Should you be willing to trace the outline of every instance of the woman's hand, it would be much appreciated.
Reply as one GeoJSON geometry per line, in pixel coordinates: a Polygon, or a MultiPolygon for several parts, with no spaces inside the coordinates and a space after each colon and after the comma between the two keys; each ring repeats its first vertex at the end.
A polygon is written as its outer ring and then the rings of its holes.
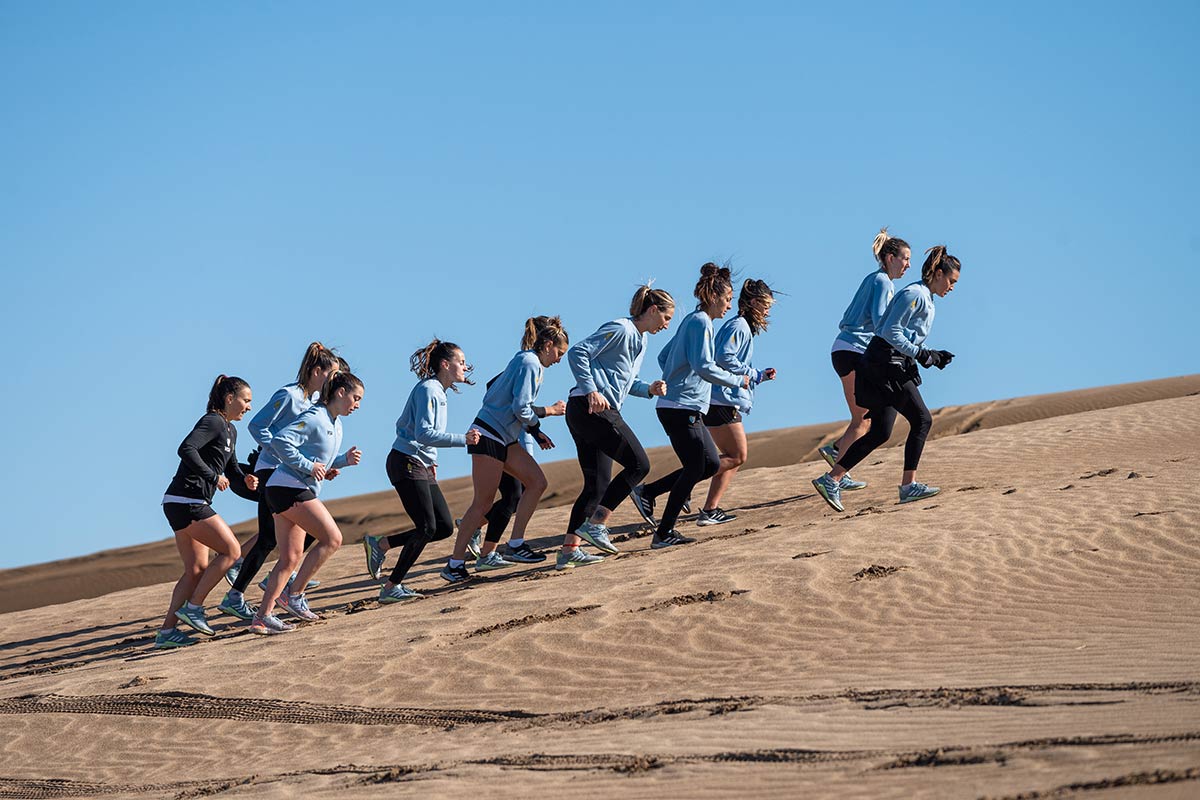
{"type": "Polygon", "coordinates": [[[310,472],[311,475],[319,481],[323,480],[325,478],[327,470],[326,465],[320,462],[315,462],[310,472]]]}
{"type": "Polygon", "coordinates": [[[220,475],[217,480],[217,489],[220,491],[224,491],[229,488],[229,483],[228,478],[224,475],[220,475]]]}
{"type": "Polygon", "coordinates": [[[777,370],[774,368],[769,368],[762,371],[762,382],[770,381],[775,379],[777,375],[777,370]]]}
{"type": "Polygon", "coordinates": [[[543,432],[539,431],[534,435],[535,440],[542,450],[548,450],[554,448],[554,444],[551,438],[543,432]]]}
{"type": "Polygon", "coordinates": [[[560,400],[550,406],[545,407],[546,416],[561,416],[565,415],[566,409],[566,404],[564,400],[560,400]]]}
{"type": "Polygon", "coordinates": [[[251,491],[256,491],[258,487],[258,478],[252,473],[245,475],[244,481],[247,488],[251,491]]]}
{"type": "Polygon", "coordinates": [[[587,396],[589,414],[594,414],[601,413],[611,408],[610,404],[604,396],[599,391],[592,391],[587,396]]]}
{"type": "Polygon", "coordinates": [[[361,462],[362,452],[356,446],[352,446],[346,455],[348,465],[357,465],[361,462]]]}
{"type": "Polygon", "coordinates": [[[468,430],[465,436],[466,445],[475,445],[480,441],[481,435],[478,429],[472,428],[468,430]]]}
{"type": "Polygon", "coordinates": [[[330,481],[336,478],[340,473],[340,469],[330,469],[326,471],[325,479],[330,481]]]}
{"type": "Polygon", "coordinates": [[[664,380],[657,380],[649,385],[649,394],[652,396],[666,396],[667,386],[664,380]]]}

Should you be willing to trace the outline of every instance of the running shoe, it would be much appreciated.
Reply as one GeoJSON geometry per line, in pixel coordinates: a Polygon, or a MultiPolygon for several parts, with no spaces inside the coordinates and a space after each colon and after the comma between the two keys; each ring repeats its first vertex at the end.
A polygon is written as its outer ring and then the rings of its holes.
{"type": "Polygon", "coordinates": [[[639,484],[632,489],[630,496],[631,501],[638,512],[642,517],[646,523],[652,526],[657,526],[657,522],[654,517],[654,511],[655,505],[654,500],[645,496],[644,491],[644,485],[639,484]]]}
{"type": "Polygon", "coordinates": [[[543,553],[532,550],[528,544],[523,542],[519,547],[514,548],[509,544],[506,555],[504,556],[507,561],[519,563],[539,563],[546,560],[547,556],[543,553]]]}
{"type": "Polygon", "coordinates": [[[610,554],[616,554],[620,551],[610,540],[609,535],[610,531],[606,526],[585,521],[575,532],[583,540],[605,553],[610,554]]]}
{"type": "Polygon", "coordinates": [[[476,572],[483,572],[506,568],[514,564],[504,559],[497,551],[493,550],[492,552],[480,556],[476,559],[475,568],[476,572]]]}
{"type": "MultiPolygon", "coordinates": [[[[286,593],[290,592],[293,580],[296,576],[296,573],[292,573],[284,587],[283,592],[286,593]]],[[[267,587],[270,575],[269,574],[261,580],[258,585],[263,592],[267,592],[267,587]]]]}
{"type": "Polygon", "coordinates": [[[243,594],[234,590],[229,590],[225,595],[218,607],[219,610],[243,620],[251,620],[257,612],[257,609],[246,601],[243,594]]]}
{"type": "Polygon", "coordinates": [[[471,557],[475,559],[479,559],[481,555],[481,548],[483,541],[483,535],[482,530],[476,530],[472,535],[467,546],[467,550],[471,557]]]}
{"type": "Polygon", "coordinates": [[[839,482],[839,491],[850,491],[859,490],[867,487],[867,483],[854,480],[849,473],[846,473],[839,482]]]}
{"type": "Polygon", "coordinates": [[[408,588],[402,584],[395,584],[390,588],[382,587],[378,599],[379,604],[391,604],[403,602],[409,600],[423,598],[424,595],[408,588]]]}
{"type": "Polygon", "coordinates": [[[243,562],[243,558],[238,558],[231,567],[227,569],[224,576],[228,584],[232,587],[236,580],[243,562]]]}
{"type": "Polygon", "coordinates": [[[565,570],[580,566],[585,566],[599,563],[605,560],[603,557],[588,553],[581,548],[577,547],[571,550],[560,550],[556,558],[555,570],[565,570]]]}
{"type": "Polygon", "coordinates": [[[215,631],[211,628],[207,622],[203,607],[192,609],[185,605],[174,613],[176,618],[189,626],[199,632],[209,636],[215,635],[215,631]]]}
{"type": "Polygon", "coordinates": [[[320,620],[320,616],[311,611],[303,594],[295,595],[286,592],[281,594],[277,602],[281,606],[292,615],[300,619],[310,622],[320,620]]]}
{"type": "Polygon", "coordinates": [[[691,513],[692,509],[690,502],[690,497],[684,499],[681,508],[681,512],[686,514],[691,513]]]}
{"type": "Polygon", "coordinates": [[[912,502],[928,498],[938,494],[941,488],[928,486],[919,482],[914,482],[904,486],[899,487],[899,503],[905,503],[912,502]]]}
{"type": "Polygon", "coordinates": [[[255,615],[248,629],[250,633],[258,635],[272,635],[290,632],[295,630],[296,625],[282,621],[276,615],[269,615],[263,616],[255,615]]]}
{"type": "Polygon", "coordinates": [[[651,549],[661,549],[669,547],[690,544],[696,542],[695,538],[684,536],[673,530],[665,537],[661,538],[656,534],[652,540],[651,549]]]}
{"type": "Polygon", "coordinates": [[[175,627],[169,630],[159,630],[156,635],[154,645],[154,649],[164,649],[184,647],[196,644],[197,641],[175,627]]]}
{"type": "Polygon", "coordinates": [[[362,539],[366,556],[367,570],[372,579],[378,581],[381,576],[381,572],[386,556],[380,545],[380,537],[367,535],[362,539]]]}
{"type": "Polygon", "coordinates": [[[828,472],[818,478],[813,480],[812,483],[819,495],[835,510],[839,512],[845,511],[841,502],[839,485],[830,476],[828,472]]]}
{"type": "Polygon", "coordinates": [[[839,452],[835,443],[832,443],[818,448],[819,455],[832,467],[836,466],[839,456],[839,452]]]}
{"type": "Polygon", "coordinates": [[[699,526],[708,526],[721,524],[735,520],[738,516],[735,514],[729,514],[718,507],[709,512],[701,508],[696,524],[699,526]]]}
{"type": "Polygon", "coordinates": [[[470,575],[465,565],[456,567],[452,567],[448,563],[439,574],[442,579],[452,584],[464,582],[470,580],[470,575]]]}

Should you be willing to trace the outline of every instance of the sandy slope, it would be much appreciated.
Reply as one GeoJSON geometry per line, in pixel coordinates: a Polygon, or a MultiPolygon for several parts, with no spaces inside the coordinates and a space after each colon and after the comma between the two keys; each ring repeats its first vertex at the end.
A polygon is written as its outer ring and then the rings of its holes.
{"type": "MultiPolygon", "coordinates": [[[[180,567],[173,540],[167,539],[147,544],[103,551],[92,555],[0,571],[0,613],[103,595],[114,591],[177,579],[180,567]]],[[[1200,374],[1165,379],[935,409],[932,439],[1085,411],[1184,396],[1200,391],[1200,374]]],[[[843,432],[845,421],[750,433],[751,454],[747,469],[797,464],[816,459],[816,448],[843,432]]],[[[390,490],[338,500],[330,504],[349,542],[358,542],[364,534],[391,533],[412,528],[394,492],[390,490]]],[[[550,486],[542,502],[542,509],[571,504],[582,488],[577,462],[570,460],[544,464],[550,486]]],[[[442,482],[451,509],[461,511],[470,503],[470,478],[458,478],[442,482]]],[[[650,450],[654,477],[677,467],[677,462],[669,447],[650,450]]],[[[236,525],[234,530],[244,542],[257,528],[253,520],[236,525]]],[[[893,436],[893,444],[902,443],[908,425],[900,418],[893,436]]]]}
{"type": "MultiPolygon", "coordinates": [[[[464,792],[503,797],[667,796],[992,797],[1190,797],[1200,795],[1200,553],[1200,397],[1188,396],[1044,418],[1010,400],[1011,414],[1036,419],[932,442],[921,476],[944,487],[939,498],[900,507],[894,500],[901,452],[881,451],[855,472],[874,485],[847,497],[847,514],[834,514],[810,490],[817,463],[759,468],[738,478],[729,499],[740,519],[721,528],[684,529],[701,537],[696,546],[654,553],[627,508],[617,512],[625,553],[605,564],[566,573],[521,567],[452,590],[436,578],[442,547],[419,566],[411,585],[430,596],[403,606],[378,607],[357,546],[336,555],[309,600],[330,618],[287,636],[257,640],[222,616],[217,638],[183,651],[155,652],[146,648],[169,588],[163,584],[0,616],[0,796],[279,797],[460,796],[464,792]]],[[[539,510],[533,531],[558,531],[567,509],[539,510]]]]}

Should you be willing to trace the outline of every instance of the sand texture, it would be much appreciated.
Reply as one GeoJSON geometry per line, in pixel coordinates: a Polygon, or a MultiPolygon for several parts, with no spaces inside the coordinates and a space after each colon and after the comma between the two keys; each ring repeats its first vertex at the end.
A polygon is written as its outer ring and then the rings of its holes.
{"type": "MultiPolygon", "coordinates": [[[[148,646],[169,596],[169,582],[124,589],[85,600],[0,615],[0,797],[274,798],[295,797],[743,797],[1182,798],[1200,793],[1200,377],[940,410],[934,422],[945,434],[926,448],[920,478],[943,488],[935,499],[899,506],[900,448],[880,449],[854,472],[871,487],[845,496],[847,512],[835,514],[811,490],[824,462],[760,464],[737,477],[724,505],[739,518],[724,526],[679,528],[700,540],[690,547],[651,552],[648,532],[626,504],[613,519],[622,556],[570,572],[522,565],[451,588],[436,577],[449,546],[432,545],[407,582],[427,598],[380,607],[357,544],[346,545],[325,568],[309,603],[328,617],[285,636],[258,638],[213,608],[217,636],[185,650],[153,651],[148,646]]],[[[396,499],[382,495],[342,501],[347,538],[400,527],[396,499]]],[[[555,545],[568,508],[539,509],[530,530],[540,548],[555,545]]],[[[815,427],[758,435],[752,448],[772,450],[761,438],[822,441],[815,427]]],[[[149,547],[120,551],[129,572],[138,572],[133,553],[152,554],[149,547]]]]}

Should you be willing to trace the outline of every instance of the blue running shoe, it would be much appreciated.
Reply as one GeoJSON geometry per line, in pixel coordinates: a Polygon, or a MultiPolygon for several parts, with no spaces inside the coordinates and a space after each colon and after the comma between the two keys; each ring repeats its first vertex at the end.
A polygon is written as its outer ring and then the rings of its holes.
{"type": "Polygon", "coordinates": [[[608,554],[616,554],[620,551],[611,541],[609,537],[610,530],[605,526],[585,521],[575,532],[580,538],[601,551],[608,554]]]}
{"type": "Polygon", "coordinates": [[[156,649],[165,649],[183,647],[193,645],[198,642],[176,628],[168,630],[159,630],[156,635],[153,647],[156,649]]]}
{"type": "Polygon", "coordinates": [[[203,607],[190,608],[187,604],[175,612],[176,618],[189,626],[199,632],[209,636],[215,635],[215,631],[211,628],[207,622],[203,607]]]}
{"type": "Polygon", "coordinates": [[[230,590],[224,597],[222,601],[218,606],[219,610],[243,620],[250,620],[257,613],[257,609],[246,601],[243,594],[234,590],[230,590]]]}
{"type": "Polygon", "coordinates": [[[463,566],[453,567],[447,564],[439,574],[442,579],[452,584],[464,582],[470,580],[470,575],[464,564],[463,566]]]}
{"type": "Polygon", "coordinates": [[[925,499],[936,495],[940,492],[940,488],[928,486],[919,482],[914,482],[904,486],[899,486],[899,501],[901,504],[925,499]]]}
{"type": "Polygon", "coordinates": [[[588,553],[579,546],[571,550],[560,550],[556,558],[555,570],[564,570],[574,568],[580,566],[586,566],[599,563],[605,560],[603,557],[588,553]]]}
{"type": "Polygon", "coordinates": [[[818,448],[819,455],[832,467],[836,466],[837,461],[839,457],[839,452],[835,444],[830,444],[818,448]]]}
{"type": "Polygon", "coordinates": [[[367,570],[373,581],[379,581],[381,572],[386,556],[380,545],[380,537],[368,535],[362,539],[366,557],[367,570]]]}
{"type": "Polygon", "coordinates": [[[506,568],[513,565],[512,562],[506,561],[497,551],[493,551],[487,554],[479,556],[476,560],[475,567],[476,572],[483,572],[506,568]]]}
{"type": "Polygon", "coordinates": [[[835,510],[839,512],[845,511],[840,499],[840,491],[838,483],[833,480],[827,472],[820,477],[811,481],[819,495],[835,510]]]}
{"type": "Polygon", "coordinates": [[[230,586],[233,587],[243,562],[243,558],[239,558],[234,563],[224,574],[225,579],[230,586]]]}
{"type": "Polygon", "coordinates": [[[860,490],[867,487],[867,483],[854,480],[849,473],[846,473],[839,482],[838,486],[840,491],[849,491],[860,490]]]}
{"type": "Polygon", "coordinates": [[[382,587],[377,601],[382,604],[389,604],[398,603],[410,600],[424,598],[422,594],[406,587],[402,584],[395,584],[390,588],[382,587]]]}

